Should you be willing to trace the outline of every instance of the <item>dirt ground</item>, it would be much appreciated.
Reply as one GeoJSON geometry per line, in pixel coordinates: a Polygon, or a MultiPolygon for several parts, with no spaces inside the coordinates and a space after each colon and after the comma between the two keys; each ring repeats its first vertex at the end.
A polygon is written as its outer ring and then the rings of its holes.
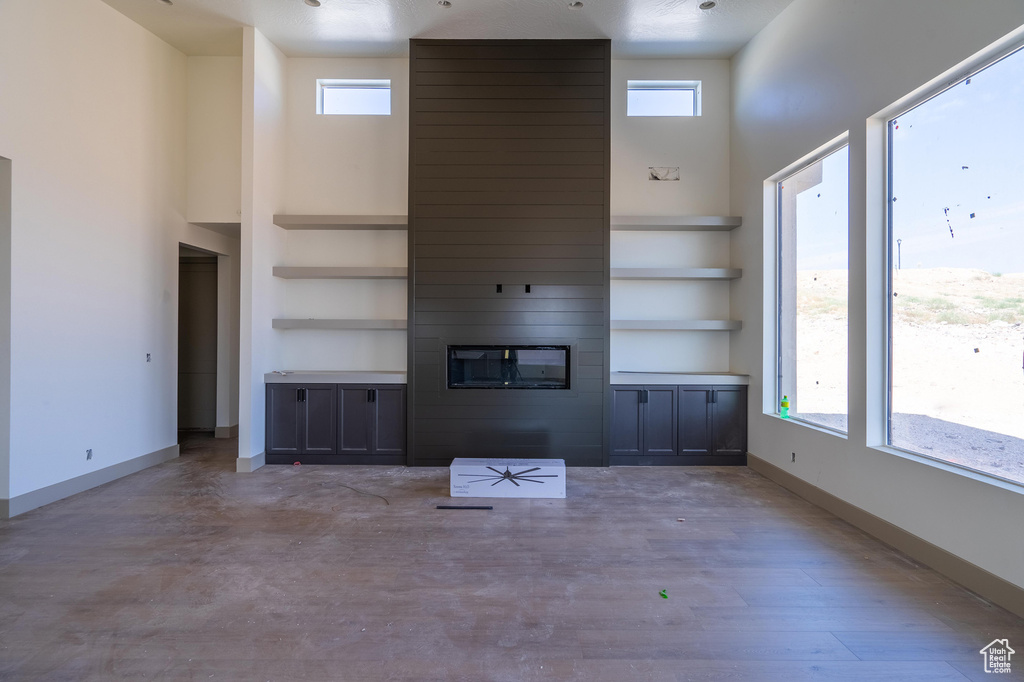
{"type": "MultiPolygon", "coordinates": [[[[939,269],[903,269],[894,278],[893,385],[893,445],[1024,482],[1024,274],[995,275],[976,270],[943,268],[939,269]]],[[[845,427],[846,393],[845,339],[846,335],[846,271],[799,272],[798,371],[798,400],[794,403],[801,416],[831,426],[845,427]]]]}

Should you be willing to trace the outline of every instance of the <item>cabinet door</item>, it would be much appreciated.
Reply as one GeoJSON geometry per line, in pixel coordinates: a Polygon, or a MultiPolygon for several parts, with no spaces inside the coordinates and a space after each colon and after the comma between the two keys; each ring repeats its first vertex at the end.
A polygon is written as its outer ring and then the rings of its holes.
{"type": "Polygon", "coordinates": [[[747,386],[725,386],[713,388],[713,405],[712,428],[715,455],[746,455],[747,449],[747,386]]]}
{"type": "Polygon", "coordinates": [[[643,452],[644,421],[643,386],[612,386],[612,414],[610,455],[615,456],[640,456],[643,452]]]}
{"type": "Polygon", "coordinates": [[[313,385],[305,386],[303,394],[303,403],[305,415],[304,434],[304,452],[310,454],[335,454],[337,447],[337,412],[336,389],[334,385],[313,385]]]}
{"type": "Polygon", "coordinates": [[[643,448],[644,455],[672,456],[677,455],[677,390],[675,386],[645,386],[644,393],[645,410],[643,448]]]}
{"type": "Polygon", "coordinates": [[[404,455],[406,451],[406,395],[405,388],[400,386],[378,386],[373,388],[373,401],[371,406],[374,417],[373,442],[373,454],[384,455],[404,455]]]}
{"type": "Polygon", "coordinates": [[[338,385],[339,416],[338,425],[338,455],[367,455],[372,453],[372,419],[370,397],[371,388],[363,386],[338,385]]]}
{"type": "Polygon", "coordinates": [[[266,440],[265,449],[267,454],[299,454],[302,450],[303,409],[299,399],[301,386],[292,384],[266,384],[266,440]]]}
{"type": "Polygon", "coordinates": [[[679,416],[678,420],[679,454],[684,456],[691,455],[711,455],[713,448],[713,442],[711,428],[711,417],[710,386],[679,386],[679,416]]]}

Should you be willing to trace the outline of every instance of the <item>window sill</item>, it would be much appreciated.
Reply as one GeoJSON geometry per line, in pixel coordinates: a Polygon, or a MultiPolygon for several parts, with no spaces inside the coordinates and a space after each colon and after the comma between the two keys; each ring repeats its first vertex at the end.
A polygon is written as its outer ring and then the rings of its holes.
{"type": "Polygon", "coordinates": [[[1018,482],[985,472],[973,469],[943,460],[918,453],[886,445],[887,446],[869,446],[870,449],[936,468],[980,482],[989,484],[1015,493],[1024,495],[1024,483],[1018,482]]]}
{"type": "Polygon", "coordinates": [[[822,425],[797,418],[792,417],[783,419],[778,413],[765,413],[765,416],[771,417],[780,421],[798,424],[803,427],[829,435],[836,436],[848,441],[848,433],[822,425]]]}

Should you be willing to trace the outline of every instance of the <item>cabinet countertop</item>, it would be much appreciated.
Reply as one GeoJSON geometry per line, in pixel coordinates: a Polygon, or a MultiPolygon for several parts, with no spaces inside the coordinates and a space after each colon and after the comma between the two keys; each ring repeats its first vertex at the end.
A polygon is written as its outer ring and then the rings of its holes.
{"type": "Polygon", "coordinates": [[[613,372],[611,374],[611,385],[748,385],[750,376],[732,373],[670,372],[613,372]]]}
{"type": "Polygon", "coordinates": [[[407,371],[332,371],[298,370],[296,371],[272,372],[264,375],[265,383],[293,383],[302,384],[315,383],[338,384],[407,384],[407,371]]]}

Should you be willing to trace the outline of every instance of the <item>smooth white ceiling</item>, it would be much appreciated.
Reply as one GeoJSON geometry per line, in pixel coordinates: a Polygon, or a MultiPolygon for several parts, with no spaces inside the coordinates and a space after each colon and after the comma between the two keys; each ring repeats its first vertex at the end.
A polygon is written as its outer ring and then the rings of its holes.
{"type": "Polygon", "coordinates": [[[451,0],[452,8],[441,8],[435,0],[323,0],[320,8],[309,7],[301,0],[175,0],[171,7],[157,0],[104,0],[107,4],[190,56],[241,55],[241,26],[253,25],[290,57],[338,56],[397,56],[407,54],[409,38],[510,39],[534,38],[541,39],[611,38],[615,57],[730,57],[794,0],[720,0],[713,10],[700,10],[700,0],[584,0],[582,9],[569,9],[567,0],[451,0]]]}

